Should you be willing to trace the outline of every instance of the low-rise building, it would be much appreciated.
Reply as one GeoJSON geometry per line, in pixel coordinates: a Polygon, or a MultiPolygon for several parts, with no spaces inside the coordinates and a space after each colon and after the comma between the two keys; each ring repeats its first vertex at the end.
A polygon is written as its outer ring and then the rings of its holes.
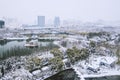
{"type": "Polygon", "coordinates": [[[114,66],[115,68],[115,64],[117,60],[117,58],[111,57],[103,57],[102,59],[101,57],[100,66],[103,65],[107,67],[113,68],[114,66]]]}

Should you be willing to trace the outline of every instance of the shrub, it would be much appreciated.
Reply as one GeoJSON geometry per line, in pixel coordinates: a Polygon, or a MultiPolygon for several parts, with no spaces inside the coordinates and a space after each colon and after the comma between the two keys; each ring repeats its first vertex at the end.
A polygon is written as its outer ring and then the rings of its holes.
{"type": "Polygon", "coordinates": [[[56,57],[58,57],[63,58],[63,54],[62,53],[58,48],[55,48],[51,50],[50,53],[51,53],[56,57]]]}
{"type": "Polygon", "coordinates": [[[89,50],[84,48],[80,50],[75,47],[71,48],[73,49],[68,49],[66,52],[68,56],[68,57],[73,64],[75,61],[86,59],[89,55],[89,50]]]}
{"type": "Polygon", "coordinates": [[[49,63],[52,65],[52,69],[59,71],[63,70],[64,63],[63,62],[61,58],[57,57],[50,59],[49,63]]]}

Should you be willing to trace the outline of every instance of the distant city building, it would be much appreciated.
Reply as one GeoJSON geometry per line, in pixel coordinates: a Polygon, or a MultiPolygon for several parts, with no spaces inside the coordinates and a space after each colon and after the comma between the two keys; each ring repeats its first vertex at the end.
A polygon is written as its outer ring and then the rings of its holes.
{"type": "Polygon", "coordinates": [[[2,20],[0,20],[0,28],[3,28],[5,24],[6,23],[2,20]]]}
{"type": "Polygon", "coordinates": [[[43,27],[45,27],[45,16],[38,16],[38,26],[43,27]]]}
{"type": "Polygon", "coordinates": [[[59,17],[55,17],[54,22],[54,26],[56,27],[60,26],[60,18],[59,17]]]}

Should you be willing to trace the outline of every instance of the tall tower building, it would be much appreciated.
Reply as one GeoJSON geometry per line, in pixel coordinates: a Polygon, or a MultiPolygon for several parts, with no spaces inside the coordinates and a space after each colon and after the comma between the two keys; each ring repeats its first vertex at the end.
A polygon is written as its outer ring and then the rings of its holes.
{"type": "Polygon", "coordinates": [[[5,24],[6,23],[2,20],[0,20],[0,28],[3,28],[5,24]]]}
{"type": "Polygon", "coordinates": [[[59,17],[55,17],[54,22],[54,27],[56,27],[60,26],[60,18],[59,17]]]}
{"type": "Polygon", "coordinates": [[[45,16],[38,16],[38,26],[43,27],[45,27],[45,16]]]}

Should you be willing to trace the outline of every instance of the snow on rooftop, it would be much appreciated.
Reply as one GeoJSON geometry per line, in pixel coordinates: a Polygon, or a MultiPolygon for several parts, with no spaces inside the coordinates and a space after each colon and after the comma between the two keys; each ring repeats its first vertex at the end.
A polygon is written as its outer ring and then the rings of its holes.
{"type": "Polygon", "coordinates": [[[44,67],[40,69],[43,71],[45,71],[51,69],[47,66],[44,67]]]}
{"type": "Polygon", "coordinates": [[[111,45],[115,45],[115,43],[116,42],[112,41],[107,42],[111,45]]]}
{"type": "Polygon", "coordinates": [[[89,63],[88,67],[90,67],[94,69],[98,69],[99,67],[99,65],[94,64],[90,65],[89,63]]]}
{"type": "Polygon", "coordinates": [[[100,47],[101,50],[106,50],[106,48],[101,46],[100,47]]]}
{"type": "Polygon", "coordinates": [[[68,59],[63,59],[63,62],[68,62],[68,59]]]}
{"type": "Polygon", "coordinates": [[[40,58],[53,58],[54,57],[52,53],[51,55],[50,52],[48,52],[40,56],[40,58]]]}
{"type": "Polygon", "coordinates": [[[40,74],[41,71],[39,70],[35,70],[37,71],[33,71],[32,74],[35,75],[40,74]]]}
{"type": "Polygon", "coordinates": [[[65,39],[69,41],[71,42],[74,42],[79,41],[77,39],[73,38],[69,38],[71,37],[65,39]]]}

